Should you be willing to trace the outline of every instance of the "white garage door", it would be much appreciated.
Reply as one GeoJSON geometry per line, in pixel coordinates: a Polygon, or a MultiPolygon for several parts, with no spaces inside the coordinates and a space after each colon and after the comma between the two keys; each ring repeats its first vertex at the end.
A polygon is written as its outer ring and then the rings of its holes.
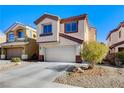
{"type": "Polygon", "coordinates": [[[46,48],[46,52],[45,50],[46,54],[45,55],[45,59],[46,61],[57,62],[75,62],[75,58],[76,48],[73,46],[65,46],[67,47],[63,46],[65,47],[58,47],[46,48]]]}
{"type": "Polygon", "coordinates": [[[22,52],[22,48],[15,48],[11,49],[7,49],[7,59],[11,59],[13,57],[21,57],[22,52]]]}

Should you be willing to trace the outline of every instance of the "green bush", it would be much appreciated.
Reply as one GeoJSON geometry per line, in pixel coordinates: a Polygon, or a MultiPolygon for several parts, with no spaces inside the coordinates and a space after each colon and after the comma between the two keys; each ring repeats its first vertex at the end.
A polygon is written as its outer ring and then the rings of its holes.
{"type": "Polygon", "coordinates": [[[21,59],[19,57],[15,57],[11,59],[11,62],[21,62],[21,59]]]}
{"type": "Polygon", "coordinates": [[[116,58],[123,63],[121,64],[124,64],[124,51],[116,53],[116,58]]]}
{"type": "Polygon", "coordinates": [[[109,62],[109,64],[114,65],[115,65],[115,63],[116,53],[110,53],[112,54],[108,54],[106,58],[107,62],[109,62]]]}
{"type": "Polygon", "coordinates": [[[83,49],[81,51],[81,55],[82,59],[84,59],[86,61],[91,62],[92,67],[94,67],[95,63],[101,63],[103,59],[104,58],[105,58],[108,52],[108,47],[104,44],[97,42],[89,42],[89,43],[84,45],[83,49]]]}

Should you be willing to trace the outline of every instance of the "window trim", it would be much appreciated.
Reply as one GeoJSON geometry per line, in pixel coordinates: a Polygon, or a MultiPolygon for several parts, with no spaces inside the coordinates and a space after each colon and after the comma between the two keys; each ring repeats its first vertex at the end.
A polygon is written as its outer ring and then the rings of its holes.
{"type": "MultiPolygon", "coordinates": [[[[77,33],[78,32],[78,21],[71,21],[72,22],[68,22],[64,23],[64,33],[77,33]],[[67,23],[71,23],[72,24],[74,22],[76,22],[77,24],[77,30],[75,32],[71,31],[70,32],[66,32],[66,25],[67,23]]],[[[72,29],[72,28],[71,27],[71,29],[72,29]]]]}
{"type": "Polygon", "coordinates": [[[15,37],[14,32],[9,32],[8,35],[8,41],[11,42],[15,41],[15,37]],[[12,34],[14,35],[12,36],[14,36],[12,40],[11,40],[9,35],[12,34]]]}
{"type": "Polygon", "coordinates": [[[42,24],[43,30],[42,28],[42,33],[40,34],[45,35],[51,35],[52,33],[52,24],[51,23],[49,24],[42,24]],[[51,32],[44,33],[44,26],[48,26],[51,25],[51,32]]]}
{"type": "Polygon", "coordinates": [[[24,38],[25,36],[24,31],[23,30],[19,30],[18,33],[18,38],[24,38]],[[19,37],[19,32],[23,32],[24,37],[23,35],[23,37],[19,37]]]}

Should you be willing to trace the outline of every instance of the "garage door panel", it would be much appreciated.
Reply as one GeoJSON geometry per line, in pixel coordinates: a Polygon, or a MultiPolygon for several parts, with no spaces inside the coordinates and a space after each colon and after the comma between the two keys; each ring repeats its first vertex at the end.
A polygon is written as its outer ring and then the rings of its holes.
{"type": "Polygon", "coordinates": [[[50,61],[63,62],[75,62],[75,54],[76,50],[74,46],[69,46],[67,47],[58,47],[46,48],[46,56],[45,54],[46,58],[45,56],[46,60],[46,61],[50,61]]]}
{"type": "Polygon", "coordinates": [[[22,52],[22,48],[17,48],[13,49],[7,49],[7,59],[11,59],[13,57],[21,57],[22,52]]]}

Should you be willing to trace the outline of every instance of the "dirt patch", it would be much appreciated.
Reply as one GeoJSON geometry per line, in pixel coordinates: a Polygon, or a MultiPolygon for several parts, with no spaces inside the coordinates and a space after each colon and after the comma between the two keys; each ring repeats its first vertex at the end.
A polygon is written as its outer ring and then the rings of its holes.
{"type": "Polygon", "coordinates": [[[111,88],[116,87],[123,88],[124,86],[124,69],[122,68],[116,68],[101,66],[103,67],[98,66],[93,69],[87,70],[86,70],[82,73],[67,72],[57,78],[56,78],[55,82],[65,84],[67,84],[80,87],[89,88],[111,88]]]}

